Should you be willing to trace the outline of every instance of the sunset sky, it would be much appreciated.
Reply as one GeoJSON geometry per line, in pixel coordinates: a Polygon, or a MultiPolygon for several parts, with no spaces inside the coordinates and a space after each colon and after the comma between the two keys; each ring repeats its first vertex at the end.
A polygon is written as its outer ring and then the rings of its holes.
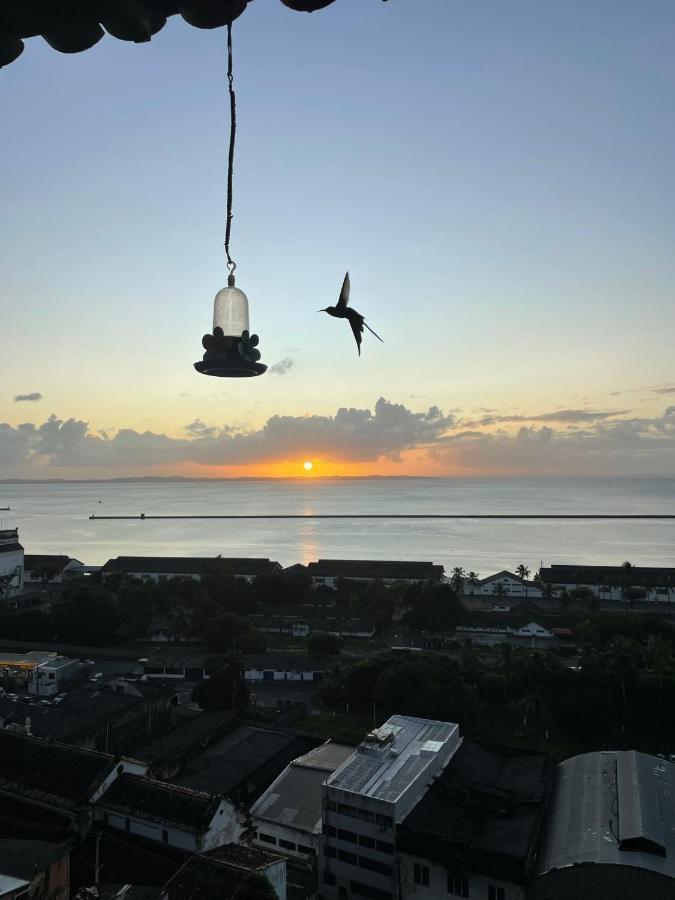
{"type": "Polygon", "coordinates": [[[228,118],[224,30],[200,31],[174,16],[149,44],[133,45],[107,37],[88,52],[67,56],[32,38],[20,58],[0,72],[2,120],[0,210],[1,309],[0,477],[114,477],[145,474],[234,475],[427,474],[675,474],[675,195],[673,171],[675,136],[675,4],[670,0],[568,0],[562,4],[537,0],[340,0],[312,16],[291,12],[275,0],[255,0],[234,26],[235,74],[239,115],[232,250],[269,374],[253,380],[220,380],[195,373],[203,333],[210,330],[213,296],[227,282],[223,249],[228,118]],[[386,343],[366,333],[360,359],[347,325],[315,311],[336,301],[346,268],[351,274],[352,301],[386,343]]]}

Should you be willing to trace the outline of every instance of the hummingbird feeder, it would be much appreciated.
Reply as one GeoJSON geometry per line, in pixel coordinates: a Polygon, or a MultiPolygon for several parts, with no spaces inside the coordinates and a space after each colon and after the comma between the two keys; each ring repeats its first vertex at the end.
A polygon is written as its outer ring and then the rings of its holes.
{"type": "Polygon", "coordinates": [[[261,375],[267,370],[267,366],[259,362],[261,355],[258,345],[259,341],[258,335],[250,333],[248,299],[245,293],[236,287],[234,272],[237,267],[230,254],[230,243],[232,212],[232,193],[234,148],[236,132],[236,106],[233,86],[231,20],[227,25],[228,31],[228,75],[230,102],[230,138],[228,164],[226,234],[224,247],[227,259],[228,277],[227,286],[218,291],[214,300],[213,333],[203,335],[202,342],[205,352],[202,360],[194,363],[194,368],[202,374],[220,377],[242,378],[261,375]]]}

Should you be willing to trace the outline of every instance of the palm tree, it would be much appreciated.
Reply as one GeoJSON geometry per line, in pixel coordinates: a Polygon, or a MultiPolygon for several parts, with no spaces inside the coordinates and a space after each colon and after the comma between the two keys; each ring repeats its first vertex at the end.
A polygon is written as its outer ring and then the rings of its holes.
{"type": "Polygon", "coordinates": [[[463,593],[463,585],[466,574],[464,570],[461,566],[457,566],[452,569],[451,584],[455,589],[458,595],[463,593]]]}
{"type": "Polygon", "coordinates": [[[521,563],[516,569],[516,574],[521,580],[523,584],[525,592],[525,599],[529,614],[530,610],[528,601],[527,584],[527,580],[530,574],[530,570],[525,564],[521,563]]]}
{"type": "Polygon", "coordinates": [[[493,588],[493,594],[501,599],[505,594],[505,590],[503,584],[500,582],[496,582],[493,588]]]}
{"type": "MultiPolygon", "coordinates": [[[[466,577],[467,582],[472,588],[478,586],[480,582],[478,574],[474,571],[469,571],[466,577]]],[[[471,593],[473,594],[473,590],[471,593]]]]}
{"type": "Polygon", "coordinates": [[[624,561],[621,565],[620,585],[622,589],[622,594],[625,600],[627,597],[631,602],[632,606],[632,599],[630,595],[632,584],[631,570],[634,568],[632,563],[628,561],[624,561]]]}

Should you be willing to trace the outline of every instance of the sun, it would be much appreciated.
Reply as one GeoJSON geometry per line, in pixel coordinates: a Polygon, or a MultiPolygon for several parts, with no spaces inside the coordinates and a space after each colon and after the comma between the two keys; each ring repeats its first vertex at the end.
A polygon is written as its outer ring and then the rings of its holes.
{"type": "Polygon", "coordinates": [[[305,471],[310,472],[313,468],[313,462],[308,460],[303,463],[303,467],[305,471]]]}

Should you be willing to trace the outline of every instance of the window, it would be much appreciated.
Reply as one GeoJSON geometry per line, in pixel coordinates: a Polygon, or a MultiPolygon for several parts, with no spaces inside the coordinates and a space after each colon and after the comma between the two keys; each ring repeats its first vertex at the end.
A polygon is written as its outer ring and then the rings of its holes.
{"type": "Polygon", "coordinates": [[[429,886],[429,868],[423,864],[414,863],[414,882],[415,884],[427,887],[429,886]]]}
{"type": "Polygon", "coordinates": [[[125,818],[125,829],[126,831],[130,831],[131,830],[130,825],[130,820],[127,818],[125,818]]]}
{"type": "Polygon", "coordinates": [[[395,848],[393,844],[388,842],[377,840],[377,850],[383,853],[392,854],[393,856],[395,848]]]}
{"type": "Polygon", "coordinates": [[[297,844],[297,851],[304,854],[309,855],[313,854],[314,852],[313,848],[305,845],[297,844]]]}
{"type": "Polygon", "coordinates": [[[456,872],[447,872],[447,889],[448,893],[458,897],[467,898],[469,897],[469,879],[456,872]]]}
{"type": "Polygon", "coordinates": [[[323,882],[330,886],[335,886],[336,880],[335,874],[324,870],[323,877],[323,882]]]}
{"type": "Polygon", "coordinates": [[[357,866],[357,855],[353,852],[342,850],[338,850],[337,858],[341,861],[346,862],[353,865],[357,866]]]}
{"type": "Polygon", "coordinates": [[[326,805],[326,810],[335,812],[337,809],[337,805],[335,801],[327,800],[325,805],[326,805]]]}
{"type": "Polygon", "coordinates": [[[393,818],[382,814],[376,814],[376,823],[382,826],[393,827],[393,818]]]}
{"type": "Polygon", "coordinates": [[[337,853],[336,852],[336,848],[328,844],[324,845],[324,855],[330,858],[336,858],[337,853]]]}
{"type": "Polygon", "coordinates": [[[324,825],[324,833],[330,836],[335,837],[337,832],[336,833],[336,828],[333,826],[328,825],[324,825]]]}
{"type": "Polygon", "coordinates": [[[358,817],[358,810],[354,807],[349,805],[343,804],[338,803],[337,808],[338,813],[342,814],[347,816],[358,817]]]}
{"type": "Polygon", "coordinates": [[[164,829],[162,831],[162,841],[166,843],[168,843],[169,837],[168,830],[164,829]]]}
{"type": "Polygon", "coordinates": [[[376,843],[374,839],[363,835],[359,835],[359,845],[371,849],[375,849],[376,843]]]}
{"type": "Polygon", "coordinates": [[[350,890],[352,894],[369,898],[372,900],[393,900],[393,895],[389,892],[371,886],[357,881],[350,881],[350,890]]]}
{"type": "Polygon", "coordinates": [[[373,859],[366,856],[359,856],[359,867],[384,875],[392,875],[392,866],[373,859]]]}
{"type": "Polygon", "coordinates": [[[375,814],[369,810],[363,809],[358,809],[358,818],[368,822],[375,823],[375,814]]]}
{"type": "Polygon", "coordinates": [[[278,842],[279,846],[284,849],[295,851],[296,847],[295,843],[285,840],[280,838],[278,842]]]}
{"type": "Polygon", "coordinates": [[[357,835],[353,832],[341,829],[338,828],[337,835],[340,840],[346,841],[352,843],[357,843],[357,835]]]}
{"type": "Polygon", "coordinates": [[[505,900],[505,889],[488,883],[488,900],[505,900]]]}
{"type": "Polygon", "coordinates": [[[49,673],[48,674],[48,679],[50,680],[54,680],[55,678],[55,673],[51,672],[49,673]]]}
{"type": "Polygon", "coordinates": [[[275,837],[261,832],[257,835],[259,840],[267,843],[276,845],[277,841],[275,837]]]}

